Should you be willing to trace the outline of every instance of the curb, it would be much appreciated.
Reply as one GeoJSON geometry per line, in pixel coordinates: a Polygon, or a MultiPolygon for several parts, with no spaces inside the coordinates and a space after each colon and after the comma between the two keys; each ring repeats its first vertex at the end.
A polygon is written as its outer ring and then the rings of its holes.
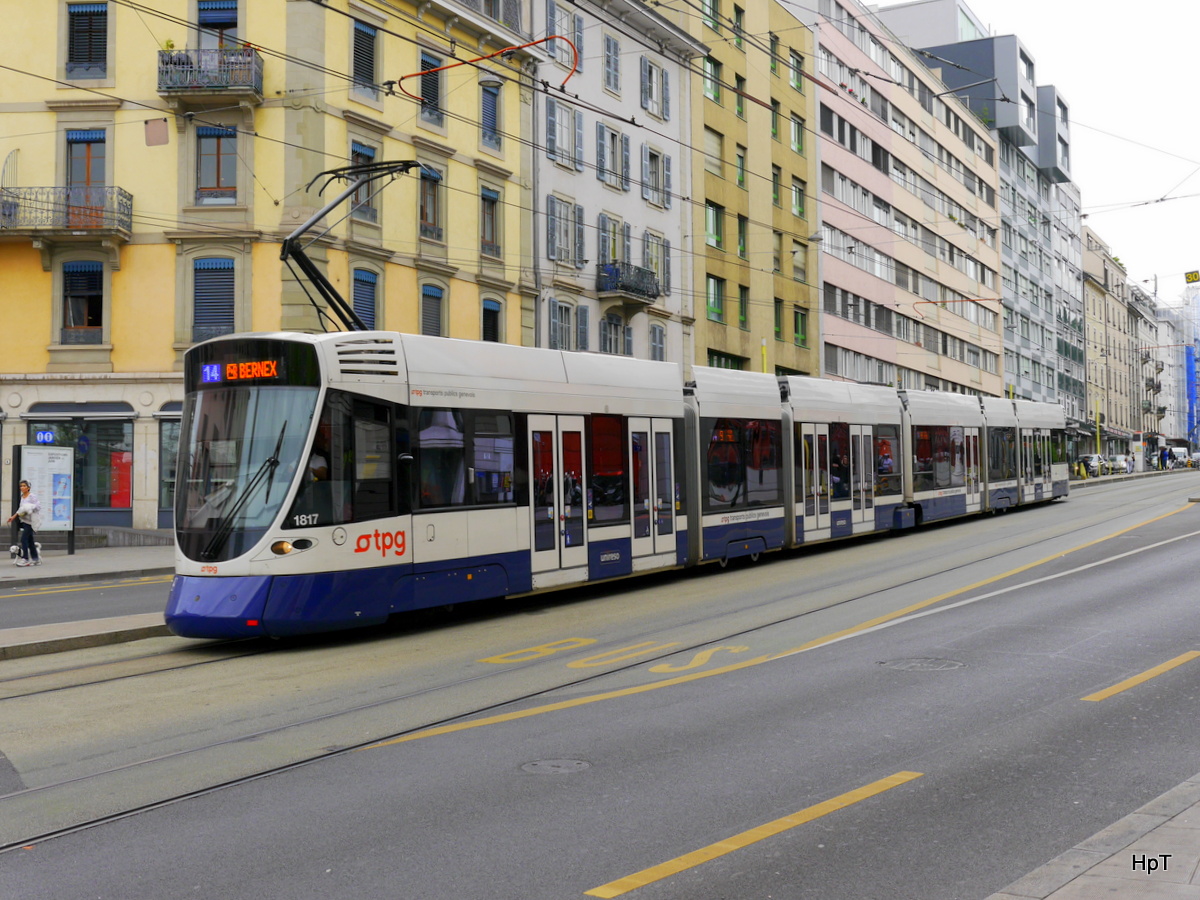
{"type": "Polygon", "coordinates": [[[29,588],[41,585],[57,585],[69,583],[106,581],[125,578],[173,575],[175,571],[174,566],[97,573],[92,575],[68,575],[41,577],[31,579],[8,575],[0,575],[0,588],[14,587],[29,588]]]}
{"type": "Polygon", "coordinates": [[[96,633],[72,635],[63,637],[29,641],[6,646],[0,646],[0,660],[9,660],[67,651],[135,641],[155,637],[172,636],[165,623],[156,625],[136,626],[96,633]]]}

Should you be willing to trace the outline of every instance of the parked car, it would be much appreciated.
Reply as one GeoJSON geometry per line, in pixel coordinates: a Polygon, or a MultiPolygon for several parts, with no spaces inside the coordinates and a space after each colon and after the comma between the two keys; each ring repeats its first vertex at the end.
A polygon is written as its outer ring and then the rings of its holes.
{"type": "Polygon", "coordinates": [[[1105,458],[1098,454],[1087,454],[1078,457],[1076,462],[1084,466],[1088,475],[1092,477],[1104,474],[1110,474],[1111,470],[1109,462],[1105,458]]]}
{"type": "Polygon", "coordinates": [[[1124,454],[1117,454],[1108,457],[1108,460],[1111,473],[1125,473],[1128,471],[1127,456],[1124,454]]]}

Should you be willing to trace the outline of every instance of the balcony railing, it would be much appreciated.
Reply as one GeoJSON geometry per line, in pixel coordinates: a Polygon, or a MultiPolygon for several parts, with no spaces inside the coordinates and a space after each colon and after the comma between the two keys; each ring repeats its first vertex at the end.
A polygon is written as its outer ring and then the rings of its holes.
{"type": "Polygon", "coordinates": [[[122,188],[107,186],[88,186],[84,187],[14,187],[0,188],[0,231],[123,232],[127,237],[131,232],[132,208],[132,195],[122,188]]]}
{"type": "Polygon", "coordinates": [[[203,49],[158,51],[158,91],[162,93],[219,92],[252,93],[261,98],[263,87],[263,59],[256,51],[246,48],[231,49],[203,49]]]}
{"type": "Polygon", "coordinates": [[[653,270],[622,262],[597,264],[597,292],[621,292],[652,300],[661,294],[659,282],[653,270]]]}

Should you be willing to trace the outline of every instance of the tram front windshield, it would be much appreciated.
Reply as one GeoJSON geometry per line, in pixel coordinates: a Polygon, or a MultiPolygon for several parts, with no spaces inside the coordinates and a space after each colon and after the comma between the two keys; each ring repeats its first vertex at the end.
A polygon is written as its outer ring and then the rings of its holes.
{"type": "Polygon", "coordinates": [[[316,387],[274,386],[232,386],[203,390],[190,394],[186,401],[180,438],[176,514],[176,532],[181,550],[188,558],[205,563],[232,559],[248,551],[263,536],[276,517],[300,466],[319,395],[316,387]]]}

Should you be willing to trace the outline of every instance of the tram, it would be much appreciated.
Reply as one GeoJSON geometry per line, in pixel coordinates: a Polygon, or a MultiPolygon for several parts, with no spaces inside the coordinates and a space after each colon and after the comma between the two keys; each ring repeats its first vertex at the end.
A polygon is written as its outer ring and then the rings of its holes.
{"type": "Polygon", "coordinates": [[[175,635],[202,638],[285,636],[378,624],[407,610],[536,592],[734,559],[863,534],[903,530],[926,522],[1056,499],[1068,493],[1064,414],[1056,405],[697,367],[686,386],[678,364],[377,331],[319,334],[279,333],[226,336],[195,345],[185,355],[185,388],[175,509],[176,571],[165,618],[175,635]]]}

